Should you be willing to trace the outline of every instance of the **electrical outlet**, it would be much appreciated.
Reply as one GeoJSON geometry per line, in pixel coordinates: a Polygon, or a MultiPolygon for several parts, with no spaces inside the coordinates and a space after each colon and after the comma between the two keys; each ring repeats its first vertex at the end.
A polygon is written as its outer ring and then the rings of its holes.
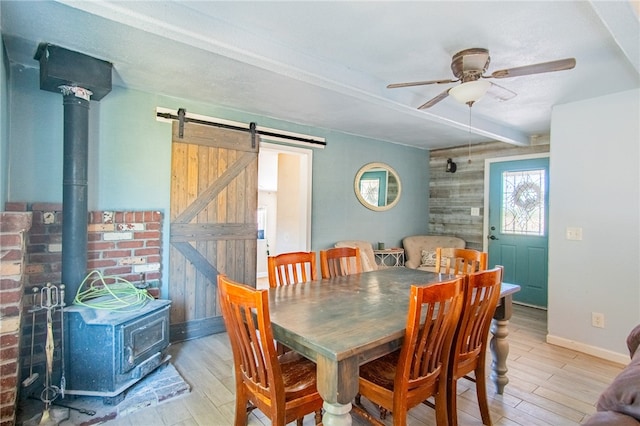
{"type": "Polygon", "coordinates": [[[605,327],[604,322],[604,314],[595,312],[592,312],[592,326],[595,327],[599,328],[603,328],[605,327]]]}
{"type": "Polygon", "coordinates": [[[472,207],[471,210],[471,216],[479,216],[480,214],[480,208],[476,207],[472,207]]]}

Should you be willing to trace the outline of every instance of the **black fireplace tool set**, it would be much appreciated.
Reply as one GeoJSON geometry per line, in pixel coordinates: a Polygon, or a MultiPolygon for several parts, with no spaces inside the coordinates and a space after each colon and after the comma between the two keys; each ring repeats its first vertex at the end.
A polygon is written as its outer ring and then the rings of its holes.
{"type": "Polygon", "coordinates": [[[39,398],[44,404],[44,409],[39,424],[44,425],[51,421],[50,406],[54,405],[75,410],[91,416],[96,415],[95,411],[75,407],[55,401],[60,395],[64,400],[66,387],[64,341],[64,307],[65,287],[62,283],[58,287],[49,283],[40,289],[33,287],[32,306],[29,311],[32,315],[31,342],[31,349],[29,376],[22,383],[23,387],[27,387],[38,379],[39,374],[33,372],[34,339],[35,332],[36,312],[46,312],[46,339],[44,350],[46,365],[44,387],[39,398]],[[54,351],[53,318],[56,311],[60,314],[61,346],[61,377],[59,386],[52,384],[54,351]]]}

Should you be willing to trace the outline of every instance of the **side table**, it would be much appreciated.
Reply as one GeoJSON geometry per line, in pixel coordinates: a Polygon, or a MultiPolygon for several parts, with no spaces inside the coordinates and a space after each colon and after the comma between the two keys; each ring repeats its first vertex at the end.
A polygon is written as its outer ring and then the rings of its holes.
{"type": "Polygon", "coordinates": [[[391,249],[377,250],[373,250],[375,258],[376,263],[379,265],[383,265],[391,267],[400,267],[404,266],[404,249],[400,248],[389,248],[391,249]]]}

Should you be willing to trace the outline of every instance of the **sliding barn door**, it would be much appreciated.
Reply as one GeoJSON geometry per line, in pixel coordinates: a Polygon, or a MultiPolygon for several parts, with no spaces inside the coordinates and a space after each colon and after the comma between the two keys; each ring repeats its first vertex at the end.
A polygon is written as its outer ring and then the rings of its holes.
{"type": "Polygon", "coordinates": [[[182,138],[179,134],[179,123],[173,122],[170,230],[170,253],[169,296],[172,301],[171,314],[171,341],[179,341],[223,331],[224,327],[217,299],[217,275],[223,272],[232,279],[255,287],[256,275],[258,138],[252,139],[252,133],[197,124],[185,123],[182,138]]]}

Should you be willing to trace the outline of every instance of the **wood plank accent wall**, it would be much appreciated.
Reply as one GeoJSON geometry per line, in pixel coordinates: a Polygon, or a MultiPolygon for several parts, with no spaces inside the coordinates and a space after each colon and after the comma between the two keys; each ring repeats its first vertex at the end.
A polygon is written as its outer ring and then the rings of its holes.
{"type": "Polygon", "coordinates": [[[465,239],[468,248],[483,249],[484,183],[484,169],[485,159],[549,152],[549,144],[540,144],[529,146],[517,146],[500,142],[490,142],[470,146],[462,146],[430,151],[429,215],[428,234],[453,236],[465,239]],[[457,171],[453,173],[445,172],[448,157],[452,159],[457,165],[457,171]],[[480,216],[471,216],[471,207],[480,208],[480,216]]]}

